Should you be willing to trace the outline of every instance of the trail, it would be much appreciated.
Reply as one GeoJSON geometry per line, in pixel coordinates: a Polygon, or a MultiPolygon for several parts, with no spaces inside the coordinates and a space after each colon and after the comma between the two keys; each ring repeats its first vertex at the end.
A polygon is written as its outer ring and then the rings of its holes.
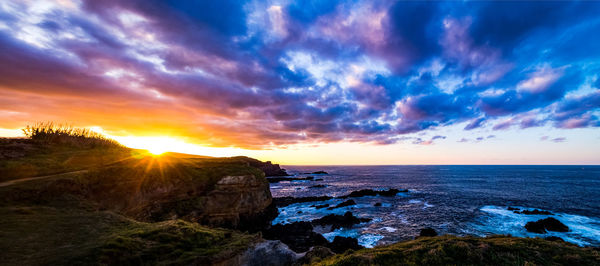
{"type": "MultiPolygon", "coordinates": [[[[64,175],[71,174],[84,173],[89,172],[90,168],[86,169],[83,169],[74,171],[58,173],[54,174],[41,176],[21,178],[7,181],[0,183],[0,187],[4,187],[12,185],[19,183],[28,181],[45,179],[59,176],[64,175]]],[[[128,157],[128,158],[121,159],[107,164],[102,166],[105,167],[110,166],[126,160],[132,159],[132,157],[128,157]]]]}

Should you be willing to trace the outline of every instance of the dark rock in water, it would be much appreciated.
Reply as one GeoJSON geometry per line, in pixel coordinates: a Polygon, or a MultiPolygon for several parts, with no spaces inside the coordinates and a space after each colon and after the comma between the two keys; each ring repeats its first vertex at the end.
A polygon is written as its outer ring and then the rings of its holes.
{"type": "Polygon", "coordinates": [[[308,187],[310,188],[324,188],[328,186],[326,185],[314,185],[312,186],[308,187]]]}
{"type": "Polygon", "coordinates": [[[511,206],[507,207],[507,210],[512,211],[520,211],[520,209],[519,208],[509,207],[511,206]]]}
{"type": "Polygon", "coordinates": [[[354,250],[358,250],[364,248],[364,247],[359,245],[358,242],[359,241],[355,238],[347,237],[336,236],[334,239],[328,246],[332,251],[339,254],[339,253],[343,253],[347,250],[351,249],[354,250]]]}
{"type": "Polygon", "coordinates": [[[554,236],[547,236],[549,237],[545,237],[544,239],[550,241],[557,241],[564,242],[564,240],[562,238],[554,236]]]}
{"type": "Polygon", "coordinates": [[[382,206],[382,203],[380,202],[375,203],[373,206],[378,207],[382,206]]]}
{"type": "Polygon", "coordinates": [[[327,175],[328,173],[324,171],[317,171],[315,172],[310,173],[313,174],[323,174],[327,175]]]}
{"type": "Polygon", "coordinates": [[[303,212],[302,211],[298,211],[297,214],[302,214],[303,212]]]}
{"type": "Polygon", "coordinates": [[[312,205],[309,207],[315,207],[313,208],[320,209],[325,208],[331,206],[328,204],[324,204],[322,205],[312,205]]]}
{"type": "Polygon", "coordinates": [[[269,229],[263,230],[263,238],[271,240],[279,240],[289,246],[294,252],[304,252],[308,251],[310,247],[317,245],[327,245],[328,241],[320,234],[314,232],[312,224],[308,222],[295,222],[293,223],[284,225],[280,224],[273,225],[269,229]]]}
{"type": "Polygon", "coordinates": [[[343,207],[354,205],[356,205],[356,202],[353,200],[348,200],[346,201],[345,201],[341,203],[336,205],[336,206],[328,208],[328,210],[330,210],[343,207]]]}
{"type": "Polygon", "coordinates": [[[561,222],[554,218],[550,217],[545,219],[544,219],[533,222],[528,222],[524,227],[528,230],[527,231],[536,233],[543,234],[547,232],[546,230],[550,231],[563,232],[568,232],[569,228],[561,222]]]}
{"type": "Polygon", "coordinates": [[[354,191],[347,195],[339,197],[340,198],[356,197],[371,196],[383,196],[388,197],[395,196],[397,193],[402,192],[408,192],[408,190],[389,189],[387,190],[380,191],[369,189],[364,189],[362,190],[354,191]]]}
{"type": "Polygon", "coordinates": [[[302,265],[315,263],[325,258],[335,255],[329,248],[321,246],[316,246],[312,248],[305,254],[306,255],[297,262],[302,265]]]}
{"type": "Polygon", "coordinates": [[[324,179],[320,178],[316,178],[318,179],[314,179],[314,181],[324,181],[324,179]]]}
{"type": "Polygon", "coordinates": [[[419,238],[420,237],[433,237],[438,235],[436,231],[432,228],[424,228],[420,230],[419,238]]]}
{"type": "Polygon", "coordinates": [[[317,197],[311,196],[313,197],[285,197],[273,198],[273,201],[276,207],[283,207],[296,203],[303,203],[308,202],[323,201],[327,200],[332,199],[332,197],[326,196],[315,196],[317,197]]]}
{"type": "Polygon", "coordinates": [[[533,211],[525,210],[518,212],[520,211],[515,211],[513,212],[519,214],[534,215],[552,215],[554,214],[548,211],[546,211],[535,209],[533,211]]]}
{"type": "Polygon", "coordinates": [[[314,177],[310,176],[306,177],[268,177],[267,180],[270,183],[277,183],[283,181],[310,181],[314,179],[314,177]]]}
{"type": "Polygon", "coordinates": [[[331,231],[339,228],[350,228],[355,224],[359,224],[363,222],[367,222],[371,220],[367,218],[360,218],[356,217],[350,212],[346,212],[343,216],[339,215],[331,214],[318,219],[312,220],[311,224],[324,226],[331,225],[331,231]]]}

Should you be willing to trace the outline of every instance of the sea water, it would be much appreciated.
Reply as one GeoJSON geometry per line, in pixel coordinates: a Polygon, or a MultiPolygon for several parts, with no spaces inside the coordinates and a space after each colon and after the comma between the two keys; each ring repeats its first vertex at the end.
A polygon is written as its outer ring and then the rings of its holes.
{"type": "Polygon", "coordinates": [[[419,234],[420,228],[432,227],[440,234],[469,235],[484,236],[494,234],[506,234],[523,237],[538,237],[557,236],[567,241],[583,246],[600,246],[600,166],[288,166],[288,173],[298,176],[313,176],[324,181],[285,181],[271,184],[272,197],[341,196],[360,189],[409,189],[406,193],[402,192],[393,197],[372,196],[353,198],[357,205],[330,210],[326,208],[318,209],[309,206],[317,204],[329,204],[333,206],[346,199],[333,199],[326,201],[293,204],[279,209],[280,213],[272,224],[314,220],[329,214],[343,214],[350,210],[356,217],[371,218],[370,222],[332,231],[316,230],[330,241],[336,236],[356,237],[361,245],[368,247],[412,239],[419,234]],[[552,232],[541,234],[527,232],[523,225],[530,221],[535,221],[552,216],[569,227],[570,231],[566,233],[552,232]],[[554,215],[526,215],[507,210],[508,206],[531,210],[536,209],[550,211],[554,215]],[[303,174],[319,170],[327,171],[328,175],[303,174]],[[308,188],[316,184],[328,185],[323,188],[308,188]],[[373,205],[381,202],[379,208],[373,205]]]}

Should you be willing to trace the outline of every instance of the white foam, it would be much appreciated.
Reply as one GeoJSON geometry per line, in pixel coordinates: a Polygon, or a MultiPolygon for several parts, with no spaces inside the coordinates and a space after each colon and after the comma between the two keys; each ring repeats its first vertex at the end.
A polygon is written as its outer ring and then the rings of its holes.
{"type": "MultiPolygon", "coordinates": [[[[489,215],[482,220],[483,223],[474,225],[474,228],[483,233],[504,234],[508,234],[521,237],[538,237],[557,236],[567,241],[581,246],[585,246],[600,243],[600,219],[596,219],[584,216],[561,213],[554,213],[554,215],[534,215],[518,214],[509,210],[505,207],[495,206],[485,206],[479,209],[489,215]],[[546,234],[538,234],[527,231],[524,227],[527,222],[534,221],[547,218],[552,217],[560,221],[571,229],[569,232],[549,232],[546,234]]],[[[533,210],[533,208],[519,207],[520,209],[533,210]]]]}
{"type": "Polygon", "coordinates": [[[346,237],[357,238],[359,245],[369,248],[371,248],[375,246],[379,240],[385,237],[377,234],[361,234],[358,229],[349,229],[343,228],[330,232],[322,234],[330,242],[332,242],[336,236],[346,237]]]}
{"type": "Polygon", "coordinates": [[[398,229],[391,227],[384,227],[380,228],[380,230],[384,230],[388,232],[394,232],[398,229]]]}

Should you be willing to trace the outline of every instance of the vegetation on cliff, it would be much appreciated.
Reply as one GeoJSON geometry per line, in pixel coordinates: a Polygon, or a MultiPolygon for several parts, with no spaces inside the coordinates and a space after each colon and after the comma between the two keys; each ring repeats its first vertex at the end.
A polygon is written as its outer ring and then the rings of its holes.
{"type": "Polygon", "coordinates": [[[425,237],[410,241],[368,249],[364,249],[335,256],[319,261],[313,261],[313,265],[600,265],[600,252],[591,248],[584,248],[560,241],[550,241],[538,238],[520,238],[505,236],[494,236],[485,238],[473,237],[439,236],[437,237],[425,237]]]}

